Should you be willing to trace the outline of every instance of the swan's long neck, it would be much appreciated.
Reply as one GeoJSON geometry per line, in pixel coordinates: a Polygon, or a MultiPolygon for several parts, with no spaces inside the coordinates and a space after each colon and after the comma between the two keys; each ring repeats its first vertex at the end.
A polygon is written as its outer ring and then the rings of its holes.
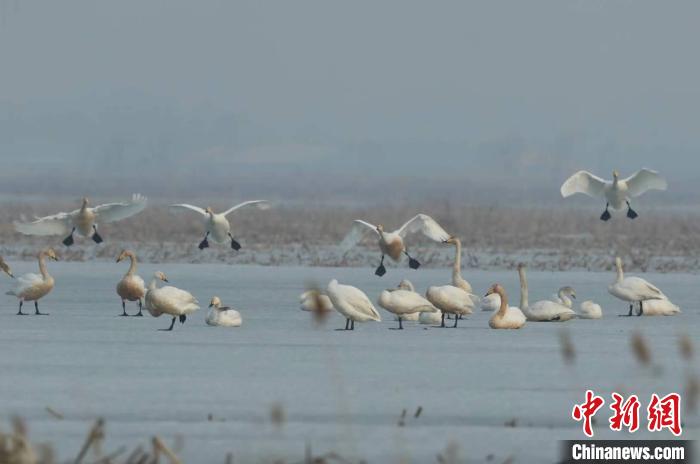
{"type": "Polygon", "coordinates": [[[136,273],[137,265],[136,257],[132,254],[131,253],[128,255],[130,259],[130,265],[128,270],[126,274],[126,276],[131,276],[135,274],[136,273]]]}
{"type": "Polygon", "coordinates": [[[525,269],[526,268],[522,267],[518,269],[520,281],[520,308],[524,309],[529,307],[528,296],[529,298],[528,291],[528,287],[525,269]]]}
{"type": "Polygon", "coordinates": [[[617,282],[621,282],[624,278],[624,274],[621,261],[618,259],[617,261],[616,259],[617,278],[617,282]]]}
{"type": "Polygon", "coordinates": [[[507,311],[508,305],[508,299],[504,292],[503,291],[499,289],[497,292],[500,297],[501,301],[499,309],[497,313],[497,317],[501,318],[505,317],[507,311]]]}
{"type": "Polygon", "coordinates": [[[453,266],[453,280],[458,280],[462,279],[461,272],[461,242],[459,239],[455,239],[455,247],[456,249],[455,254],[455,258],[453,266]]]}
{"type": "Polygon", "coordinates": [[[46,257],[45,252],[42,251],[39,255],[38,260],[40,273],[44,279],[45,280],[50,277],[47,270],[46,261],[46,257]]]}
{"type": "Polygon", "coordinates": [[[157,280],[159,279],[153,278],[150,283],[148,287],[148,290],[155,290],[157,287],[157,280]]]}

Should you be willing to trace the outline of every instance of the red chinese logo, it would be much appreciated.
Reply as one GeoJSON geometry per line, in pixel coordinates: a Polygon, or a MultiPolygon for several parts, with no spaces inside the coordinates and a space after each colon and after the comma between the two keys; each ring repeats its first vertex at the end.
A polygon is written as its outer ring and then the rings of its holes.
{"type": "Polygon", "coordinates": [[[640,403],[638,397],[635,395],[630,396],[627,400],[623,402],[624,398],[617,393],[612,393],[612,397],[614,401],[610,406],[610,409],[613,410],[614,414],[609,420],[611,430],[616,431],[621,431],[623,426],[627,427],[629,432],[635,432],[639,427],[639,413],[640,403]]]}
{"type": "Polygon", "coordinates": [[[592,418],[596,413],[604,404],[605,402],[603,398],[595,395],[592,390],[586,390],[586,401],[582,404],[576,404],[572,411],[572,416],[574,420],[579,421],[583,420],[583,432],[589,437],[593,437],[592,424],[592,418]]]}
{"type": "Polygon", "coordinates": [[[650,403],[647,410],[648,414],[648,425],[649,431],[660,431],[664,429],[670,430],[676,436],[680,436],[682,431],[680,416],[680,408],[681,398],[679,394],[672,393],[660,399],[656,393],[652,394],[650,403]]]}

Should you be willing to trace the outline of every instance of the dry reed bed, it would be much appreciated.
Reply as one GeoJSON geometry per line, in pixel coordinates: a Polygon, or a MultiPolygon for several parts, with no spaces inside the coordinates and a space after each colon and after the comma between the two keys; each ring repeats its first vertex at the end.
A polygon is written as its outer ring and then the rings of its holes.
{"type": "MultiPolygon", "coordinates": [[[[336,247],[350,227],[353,218],[362,218],[394,229],[419,211],[429,212],[450,232],[463,238],[467,267],[511,268],[522,254],[535,260],[534,268],[567,269],[574,268],[603,270],[612,268],[611,257],[616,254],[623,256],[629,269],[666,271],[700,271],[700,214],[645,213],[633,222],[619,214],[606,224],[598,219],[598,212],[591,210],[537,209],[514,209],[503,207],[459,207],[445,202],[420,208],[412,206],[360,208],[338,207],[301,208],[278,205],[268,211],[243,210],[232,217],[236,233],[244,247],[243,253],[235,254],[222,245],[200,254],[195,246],[202,238],[202,229],[196,214],[170,214],[164,205],[151,205],[147,212],[119,223],[103,225],[101,232],[107,243],[97,248],[86,245],[92,242],[81,240],[73,249],[63,250],[63,259],[79,261],[96,258],[113,258],[123,246],[135,247],[148,261],[215,262],[308,265],[372,265],[377,259],[375,249],[359,247],[344,255],[336,247]]],[[[74,204],[58,203],[37,205],[6,204],[0,211],[0,251],[13,259],[31,259],[37,248],[50,244],[61,244],[58,238],[21,236],[14,231],[11,223],[23,214],[29,217],[74,208],[74,204]]],[[[424,255],[421,261],[428,266],[442,266],[450,261],[449,249],[437,247],[419,238],[412,242],[424,255]]],[[[214,209],[221,210],[229,205],[213,204],[214,209]]]]}

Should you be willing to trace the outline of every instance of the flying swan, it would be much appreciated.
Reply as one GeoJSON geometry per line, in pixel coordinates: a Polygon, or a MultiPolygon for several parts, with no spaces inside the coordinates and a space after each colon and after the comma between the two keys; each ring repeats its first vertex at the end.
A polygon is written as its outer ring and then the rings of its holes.
{"type": "Polygon", "coordinates": [[[227,216],[237,210],[246,206],[254,206],[261,210],[269,209],[270,205],[266,200],[251,200],[239,204],[230,208],[222,213],[215,213],[211,207],[203,208],[187,204],[176,204],[170,206],[171,211],[175,212],[185,210],[190,210],[199,213],[203,222],[205,229],[205,238],[199,243],[198,248],[202,250],[209,247],[208,237],[211,237],[217,243],[221,244],[229,241],[232,249],[237,251],[241,249],[239,242],[235,240],[231,230],[231,226],[227,218],[227,216]]]}
{"type": "Polygon", "coordinates": [[[206,318],[206,324],[212,326],[235,327],[240,327],[242,324],[242,318],[239,312],[229,307],[222,306],[221,300],[216,295],[211,299],[209,307],[210,309],[206,318]]]}
{"type": "Polygon", "coordinates": [[[9,277],[15,278],[15,277],[12,272],[10,267],[5,261],[1,255],[0,257],[0,269],[6,273],[9,277]]]}
{"type": "Polygon", "coordinates": [[[129,316],[125,311],[126,301],[134,302],[138,302],[139,312],[133,316],[143,316],[142,312],[143,306],[143,301],[146,291],[144,280],[136,274],[137,264],[136,254],[133,251],[123,250],[117,258],[116,262],[119,263],[127,258],[131,261],[127,272],[117,284],[116,291],[121,299],[123,312],[120,316],[129,316]]]}
{"type": "Polygon", "coordinates": [[[658,300],[667,299],[665,295],[655,286],[644,279],[635,276],[625,277],[624,275],[621,257],[615,257],[615,264],[617,273],[615,281],[609,285],[608,290],[610,294],[623,301],[629,302],[629,312],[627,316],[632,316],[634,303],[639,303],[640,307],[638,317],[644,313],[644,303],[649,300],[658,300]]]}
{"type": "Polygon", "coordinates": [[[7,292],[6,294],[16,296],[19,300],[19,310],[17,315],[26,315],[22,310],[24,301],[34,301],[35,311],[35,315],[48,315],[48,313],[40,313],[38,305],[38,301],[52,291],[54,287],[54,278],[47,272],[46,261],[47,258],[55,261],[59,261],[55,252],[52,248],[48,248],[41,251],[38,256],[39,269],[40,274],[30,273],[17,277],[14,289],[7,292]]]}
{"type": "Polygon", "coordinates": [[[505,289],[499,284],[493,284],[489,289],[486,294],[488,296],[495,293],[499,295],[501,304],[498,311],[493,314],[489,321],[490,328],[495,329],[519,329],[524,326],[526,322],[526,318],[522,311],[516,307],[508,306],[508,299],[505,289]]]}
{"type": "Polygon", "coordinates": [[[627,218],[635,219],[639,215],[631,208],[630,199],[639,196],[649,190],[666,190],[667,186],[666,180],[660,176],[658,172],[646,169],[642,169],[629,177],[620,181],[618,172],[613,170],[613,181],[607,181],[596,176],[587,171],[579,171],[564,182],[561,188],[561,195],[565,198],[577,193],[582,193],[592,197],[604,197],[606,201],[606,209],[599,219],[606,221],[610,219],[609,206],[616,210],[620,210],[627,204],[627,218]]]}
{"type": "Polygon", "coordinates": [[[156,286],[158,280],[168,283],[168,279],[163,272],[158,271],[149,285],[145,297],[145,302],[146,308],[152,316],[157,317],[165,313],[172,316],[172,321],[169,329],[158,329],[162,331],[172,331],[176,320],[178,318],[183,325],[186,320],[187,315],[199,310],[198,302],[193,295],[188,292],[172,286],[167,286],[159,288],[156,286]]]}
{"type": "Polygon", "coordinates": [[[339,284],[337,280],[333,279],[329,283],[327,287],[327,293],[335,309],[346,318],[345,330],[354,330],[354,322],[381,321],[381,316],[365,293],[353,286],[339,284]]]}
{"type": "Polygon", "coordinates": [[[418,214],[394,232],[387,232],[382,225],[374,225],[361,220],[355,220],[353,226],[340,245],[341,249],[347,251],[361,241],[367,231],[374,231],[377,235],[379,249],[382,253],[380,265],[375,271],[375,275],[382,276],[387,272],[383,262],[386,254],[397,263],[403,253],[409,258],[409,268],[414,269],[420,268],[420,263],[408,254],[404,241],[408,235],[419,232],[434,241],[441,243],[445,242],[451,237],[433,218],[424,214],[418,214]]]}
{"type": "Polygon", "coordinates": [[[563,304],[548,300],[542,300],[529,305],[528,298],[529,294],[526,273],[526,268],[524,264],[519,264],[518,269],[520,281],[521,293],[521,297],[520,308],[526,317],[528,321],[542,322],[567,321],[576,317],[576,313],[571,309],[563,304]]]}
{"type": "Polygon", "coordinates": [[[88,198],[83,198],[81,207],[71,212],[62,212],[54,215],[38,218],[32,222],[14,222],[15,229],[22,234],[43,236],[52,235],[61,235],[70,234],[61,242],[68,247],[74,244],[73,236],[76,232],[85,237],[90,237],[96,243],[102,243],[103,239],[97,230],[98,223],[108,223],[118,221],[130,217],[143,211],[146,206],[147,201],[145,197],[139,194],[133,194],[131,201],[120,203],[113,203],[105,204],[90,208],[88,198]]]}

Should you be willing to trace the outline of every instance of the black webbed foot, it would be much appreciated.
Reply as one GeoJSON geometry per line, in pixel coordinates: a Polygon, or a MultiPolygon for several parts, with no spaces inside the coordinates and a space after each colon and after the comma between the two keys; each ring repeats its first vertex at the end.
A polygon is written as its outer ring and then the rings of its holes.
{"type": "Polygon", "coordinates": [[[229,236],[231,240],[231,248],[236,251],[238,251],[242,248],[241,247],[240,243],[235,240],[231,234],[229,234],[229,236]]]}
{"type": "Polygon", "coordinates": [[[93,234],[92,239],[95,243],[99,244],[103,242],[103,240],[102,238],[96,230],[95,230],[93,234]]]}
{"type": "Polygon", "coordinates": [[[198,246],[199,249],[202,250],[209,247],[209,243],[207,239],[205,238],[206,239],[202,240],[198,246]]]}
{"type": "Polygon", "coordinates": [[[607,208],[602,214],[599,218],[603,221],[607,221],[611,218],[611,214],[609,212],[607,208]]]}
{"type": "Polygon", "coordinates": [[[415,270],[419,268],[421,265],[417,260],[411,257],[409,257],[409,266],[410,268],[415,270]]]}
{"type": "Polygon", "coordinates": [[[627,217],[630,219],[634,219],[638,217],[638,214],[630,207],[629,206],[627,213],[627,217]]]}
{"type": "Polygon", "coordinates": [[[179,316],[179,320],[181,324],[184,324],[187,318],[187,316],[183,314],[179,316]]]}
{"type": "Polygon", "coordinates": [[[74,244],[74,240],[72,232],[71,235],[70,235],[63,240],[62,243],[67,247],[69,247],[73,245],[74,244]]]}
{"type": "Polygon", "coordinates": [[[381,265],[375,270],[375,275],[381,277],[386,274],[386,269],[384,265],[383,264],[379,264],[381,265]]]}

